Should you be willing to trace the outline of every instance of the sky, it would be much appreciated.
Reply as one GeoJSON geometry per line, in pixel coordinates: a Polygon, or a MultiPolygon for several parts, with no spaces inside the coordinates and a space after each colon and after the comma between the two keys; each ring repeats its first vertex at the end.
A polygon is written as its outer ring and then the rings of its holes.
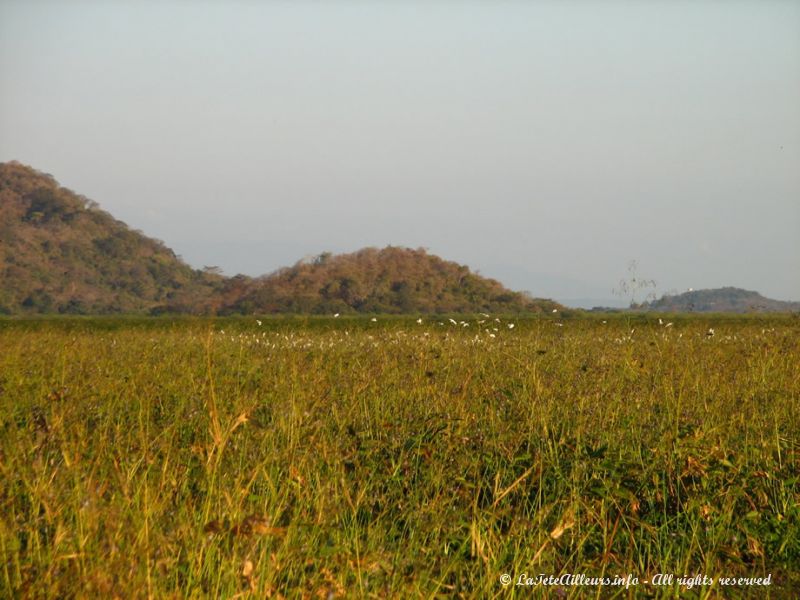
{"type": "Polygon", "coordinates": [[[635,259],[638,277],[657,281],[656,295],[732,285],[779,299],[800,301],[800,3],[792,1],[706,1],[424,2],[86,1],[63,2],[0,0],[0,161],[17,160],[54,176],[61,184],[92,199],[125,223],[165,242],[194,267],[219,266],[228,274],[261,275],[323,251],[348,252],[367,246],[424,247],[516,289],[574,304],[627,302],[613,293],[635,259]]]}

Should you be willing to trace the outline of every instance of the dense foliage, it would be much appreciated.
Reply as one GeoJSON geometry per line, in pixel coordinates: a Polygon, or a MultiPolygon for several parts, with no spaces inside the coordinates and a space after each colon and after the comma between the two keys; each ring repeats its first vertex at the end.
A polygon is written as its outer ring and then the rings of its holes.
{"type": "Polygon", "coordinates": [[[533,299],[522,293],[510,291],[494,280],[482,277],[470,272],[469,268],[428,254],[425,250],[388,247],[383,249],[367,248],[354,253],[334,256],[327,253],[279,271],[256,282],[232,307],[240,312],[251,313],[297,312],[302,313],[335,313],[340,312],[393,313],[540,312],[560,307],[552,301],[533,299]]]}
{"type": "Polygon", "coordinates": [[[0,598],[492,598],[796,598],[800,583],[800,327],[796,318],[670,319],[671,326],[638,315],[564,320],[555,315],[519,320],[422,318],[334,318],[132,319],[0,320],[0,598]],[[503,588],[502,574],[650,577],[657,574],[771,578],[771,587],[650,585],[629,588],[503,588]]]}
{"type": "Polygon", "coordinates": [[[162,308],[190,312],[209,312],[211,296],[222,283],[222,277],[194,270],[184,263],[161,242],[134,231],[99,208],[97,204],[60,186],[53,178],[18,163],[0,163],[0,313],[32,312],[41,313],[133,313],[162,308]]]}

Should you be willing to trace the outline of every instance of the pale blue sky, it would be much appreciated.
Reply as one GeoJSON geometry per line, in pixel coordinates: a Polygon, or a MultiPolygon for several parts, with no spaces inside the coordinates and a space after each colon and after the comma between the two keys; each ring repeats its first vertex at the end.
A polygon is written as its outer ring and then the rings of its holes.
{"type": "Polygon", "coordinates": [[[0,161],[16,159],[54,175],[63,184],[95,200],[122,221],[164,241],[195,266],[219,265],[228,273],[262,274],[322,251],[351,251],[367,245],[421,246],[539,297],[608,299],[631,259],[638,259],[640,275],[657,280],[659,292],[728,285],[755,289],[771,297],[800,300],[800,2],[225,2],[57,2],[0,0],[0,161]]]}

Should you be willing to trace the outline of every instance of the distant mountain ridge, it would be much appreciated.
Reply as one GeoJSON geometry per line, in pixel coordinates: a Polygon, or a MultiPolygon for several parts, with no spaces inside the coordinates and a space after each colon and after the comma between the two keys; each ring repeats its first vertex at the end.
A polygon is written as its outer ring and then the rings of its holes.
{"type": "Polygon", "coordinates": [[[770,299],[763,296],[757,292],[734,287],[724,287],[713,289],[694,290],[675,295],[666,295],[659,299],[642,305],[639,309],[662,312],[718,312],[741,313],[774,312],[791,312],[800,311],[800,302],[788,302],[770,299]]]}
{"type": "Polygon", "coordinates": [[[179,313],[210,314],[378,312],[398,313],[487,312],[539,312],[562,307],[553,301],[537,299],[507,289],[498,282],[472,273],[467,267],[430,255],[426,251],[392,247],[381,249],[369,248],[350,254],[336,256],[326,253],[263,277],[253,278],[240,275],[226,278],[212,270],[194,270],[164,244],[130,228],[99,208],[96,203],[59,185],[53,177],[16,162],[0,163],[0,314],[41,313],[103,314],[112,313],[179,313]]]}

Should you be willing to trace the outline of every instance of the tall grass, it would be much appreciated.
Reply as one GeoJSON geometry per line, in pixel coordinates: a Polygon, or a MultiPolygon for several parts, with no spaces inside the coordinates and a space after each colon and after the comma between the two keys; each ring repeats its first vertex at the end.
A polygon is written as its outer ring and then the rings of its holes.
{"type": "Polygon", "coordinates": [[[800,586],[800,326],[795,319],[689,319],[668,328],[646,319],[520,320],[472,318],[454,325],[446,319],[370,319],[219,320],[143,321],[83,320],[0,323],[0,596],[24,597],[492,597],[496,596],[629,597],[790,597],[800,586]],[[578,574],[647,578],[659,572],[679,575],[773,576],[770,588],[677,587],[593,588],[502,587],[499,575],[578,574]]]}

